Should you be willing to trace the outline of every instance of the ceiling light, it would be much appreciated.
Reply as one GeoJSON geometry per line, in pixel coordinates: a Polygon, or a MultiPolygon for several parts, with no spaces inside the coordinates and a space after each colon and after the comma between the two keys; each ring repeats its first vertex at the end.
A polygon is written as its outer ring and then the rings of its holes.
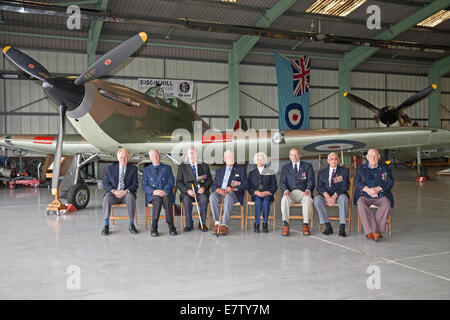
{"type": "Polygon", "coordinates": [[[448,10],[440,10],[440,11],[431,16],[417,24],[419,26],[429,27],[433,27],[445,21],[450,18],[450,11],[448,10]]]}
{"type": "Polygon", "coordinates": [[[368,0],[318,0],[305,11],[308,12],[322,14],[338,16],[346,16],[368,0]]]}

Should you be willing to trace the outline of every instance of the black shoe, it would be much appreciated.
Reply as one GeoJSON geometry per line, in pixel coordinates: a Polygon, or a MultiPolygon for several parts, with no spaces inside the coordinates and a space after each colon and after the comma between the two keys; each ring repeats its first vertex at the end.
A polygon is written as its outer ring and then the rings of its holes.
{"type": "Polygon", "coordinates": [[[130,233],[134,234],[138,233],[138,230],[136,228],[134,224],[131,224],[129,227],[129,229],[130,233]]]}
{"type": "Polygon", "coordinates": [[[259,233],[260,231],[259,227],[260,225],[255,223],[254,226],[254,232],[259,233]]]}
{"type": "Polygon", "coordinates": [[[194,231],[192,230],[194,229],[193,225],[189,227],[184,227],[183,231],[186,232],[194,231]]]}
{"type": "Polygon", "coordinates": [[[156,237],[159,236],[159,232],[155,229],[156,230],[151,230],[151,235],[152,237],[156,237]]]}
{"type": "Polygon", "coordinates": [[[102,235],[108,235],[110,234],[109,230],[109,226],[104,226],[104,227],[101,232],[102,235]]]}
{"type": "MultiPolygon", "coordinates": [[[[202,230],[201,225],[199,221],[198,224],[198,230],[205,232],[209,230],[208,229],[205,225],[203,225],[203,229],[202,230]]],[[[202,222],[204,221],[202,218],[202,222]]]]}
{"type": "Polygon", "coordinates": [[[339,236],[346,237],[345,226],[345,224],[340,224],[339,236]]]}
{"type": "Polygon", "coordinates": [[[267,222],[263,222],[262,228],[262,232],[267,233],[268,233],[268,224],[267,222]]]}
{"type": "Polygon", "coordinates": [[[329,223],[324,224],[326,225],[326,228],[324,232],[323,233],[323,234],[328,235],[333,234],[333,230],[331,224],[329,223]]]}
{"type": "MultiPolygon", "coordinates": [[[[174,235],[173,236],[178,234],[176,229],[175,226],[174,227],[173,225],[169,227],[170,232],[169,230],[170,235],[174,235]]],[[[192,228],[193,230],[193,227],[192,228]]]]}

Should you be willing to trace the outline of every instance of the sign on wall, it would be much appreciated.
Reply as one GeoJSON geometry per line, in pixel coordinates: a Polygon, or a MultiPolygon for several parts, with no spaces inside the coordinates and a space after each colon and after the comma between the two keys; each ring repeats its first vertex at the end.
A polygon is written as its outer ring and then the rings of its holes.
{"type": "Polygon", "coordinates": [[[167,98],[176,97],[182,99],[193,99],[193,92],[194,82],[189,80],[160,79],[146,78],[138,78],[139,88],[144,92],[153,87],[160,86],[164,93],[167,98]]]}

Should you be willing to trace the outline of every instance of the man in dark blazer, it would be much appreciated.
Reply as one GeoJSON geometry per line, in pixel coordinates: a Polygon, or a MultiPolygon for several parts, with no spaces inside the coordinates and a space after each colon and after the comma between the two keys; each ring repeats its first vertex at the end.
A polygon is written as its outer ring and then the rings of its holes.
{"type": "Polygon", "coordinates": [[[281,202],[281,208],[283,224],[282,233],[283,236],[288,236],[290,232],[289,223],[290,207],[292,203],[301,202],[303,206],[302,209],[303,222],[302,231],[303,235],[310,235],[309,224],[310,213],[313,205],[312,194],[315,187],[315,181],[314,172],[311,164],[300,161],[301,157],[300,153],[296,148],[292,148],[289,152],[290,163],[285,164],[282,168],[280,176],[280,188],[283,195],[281,202]]]}
{"type": "Polygon", "coordinates": [[[109,218],[112,204],[117,204],[126,203],[127,205],[129,217],[129,231],[134,234],[138,232],[134,225],[134,221],[136,206],[136,192],[139,186],[138,181],[137,167],[128,162],[130,157],[129,151],[125,149],[120,149],[117,153],[118,163],[113,164],[108,167],[103,180],[103,187],[106,192],[103,198],[103,204],[104,226],[102,230],[103,235],[109,235],[109,218]]]}
{"type": "Polygon", "coordinates": [[[391,209],[394,205],[394,199],[391,190],[394,184],[394,181],[389,167],[379,163],[380,155],[377,149],[370,149],[367,153],[366,158],[368,162],[358,167],[355,176],[355,184],[354,203],[358,206],[358,210],[362,223],[367,240],[368,239],[376,241],[381,238],[385,227],[386,220],[391,213],[391,209]],[[378,208],[375,214],[368,208],[372,205],[376,205],[378,208]]]}
{"type": "Polygon", "coordinates": [[[327,160],[329,167],[323,169],[318,173],[317,186],[318,195],[314,199],[314,205],[318,212],[320,223],[326,225],[323,234],[328,235],[333,233],[333,230],[329,221],[326,206],[333,206],[337,203],[339,206],[339,213],[340,223],[339,236],[346,237],[345,229],[346,221],[346,217],[349,207],[349,197],[347,191],[349,187],[349,169],[339,165],[339,156],[334,152],[329,154],[327,160]]]}
{"type": "Polygon", "coordinates": [[[151,236],[159,236],[158,227],[158,223],[162,207],[164,207],[166,215],[166,221],[169,227],[169,233],[172,235],[177,235],[177,231],[174,225],[172,205],[174,203],[175,197],[173,193],[174,181],[174,177],[170,166],[160,163],[160,154],[158,150],[149,150],[149,157],[152,163],[143,170],[142,184],[145,194],[146,205],[153,203],[152,212],[151,236]]]}
{"type": "Polygon", "coordinates": [[[213,182],[213,181],[208,164],[201,164],[197,163],[198,155],[197,150],[192,147],[187,150],[186,158],[189,162],[180,164],[178,168],[176,183],[177,188],[180,190],[180,201],[184,207],[185,212],[186,226],[183,231],[188,232],[193,230],[193,222],[192,215],[193,203],[195,200],[194,195],[196,196],[200,209],[201,220],[204,228],[202,230],[199,220],[199,229],[205,232],[209,230],[206,225],[206,216],[209,197],[209,191],[213,182]],[[194,185],[194,190],[192,190],[192,185],[194,185]]]}
{"type": "Polygon", "coordinates": [[[213,232],[215,235],[218,231],[220,235],[226,235],[228,232],[228,225],[230,221],[230,216],[234,204],[238,202],[243,206],[245,192],[248,187],[248,182],[245,168],[242,166],[234,164],[234,154],[231,150],[224,151],[224,161],[226,165],[217,170],[212,187],[212,193],[209,198],[210,202],[210,205],[215,224],[213,232]],[[224,205],[223,208],[222,221],[220,221],[220,205],[223,197],[224,201],[224,205]]]}

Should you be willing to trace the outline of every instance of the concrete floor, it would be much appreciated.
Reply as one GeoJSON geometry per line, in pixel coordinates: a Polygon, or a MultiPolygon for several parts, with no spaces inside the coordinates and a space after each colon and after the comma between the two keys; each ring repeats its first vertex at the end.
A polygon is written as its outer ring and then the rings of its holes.
{"type": "Polygon", "coordinates": [[[279,200],[277,206],[277,230],[268,234],[255,234],[252,230],[241,232],[238,219],[232,221],[230,234],[220,238],[196,230],[183,234],[179,228],[180,216],[175,217],[180,236],[170,236],[165,221],[160,222],[160,238],[153,238],[144,228],[143,192],[139,190],[138,235],[128,233],[127,221],[119,221],[111,228],[113,233],[106,237],[100,234],[103,223],[101,207],[102,190],[91,187],[91,201],[87,209],[63,216],[47,215],[45,209],[50,200],[50,190],[19,187],[16,191],[0,187],[0,299],[251,299],[450,299],[450,177],[439,177],[433,174],[433,181],[420,185],[415,183],[415,170],[394,169],[395,182],[394,193],[396,204],[393,213],[392,237],[386,237],[375,243],[356,233],[356,209],[354,213],[354,231],[346,238],[337,237],[338,222],[333,223],[335,234],[326,236],[318,232],[318,215],[314,213],[315,225],[312,236],[306,237],[300,234],[300,221],[293,222],[291,237],[281,237],[279,200]]]}

